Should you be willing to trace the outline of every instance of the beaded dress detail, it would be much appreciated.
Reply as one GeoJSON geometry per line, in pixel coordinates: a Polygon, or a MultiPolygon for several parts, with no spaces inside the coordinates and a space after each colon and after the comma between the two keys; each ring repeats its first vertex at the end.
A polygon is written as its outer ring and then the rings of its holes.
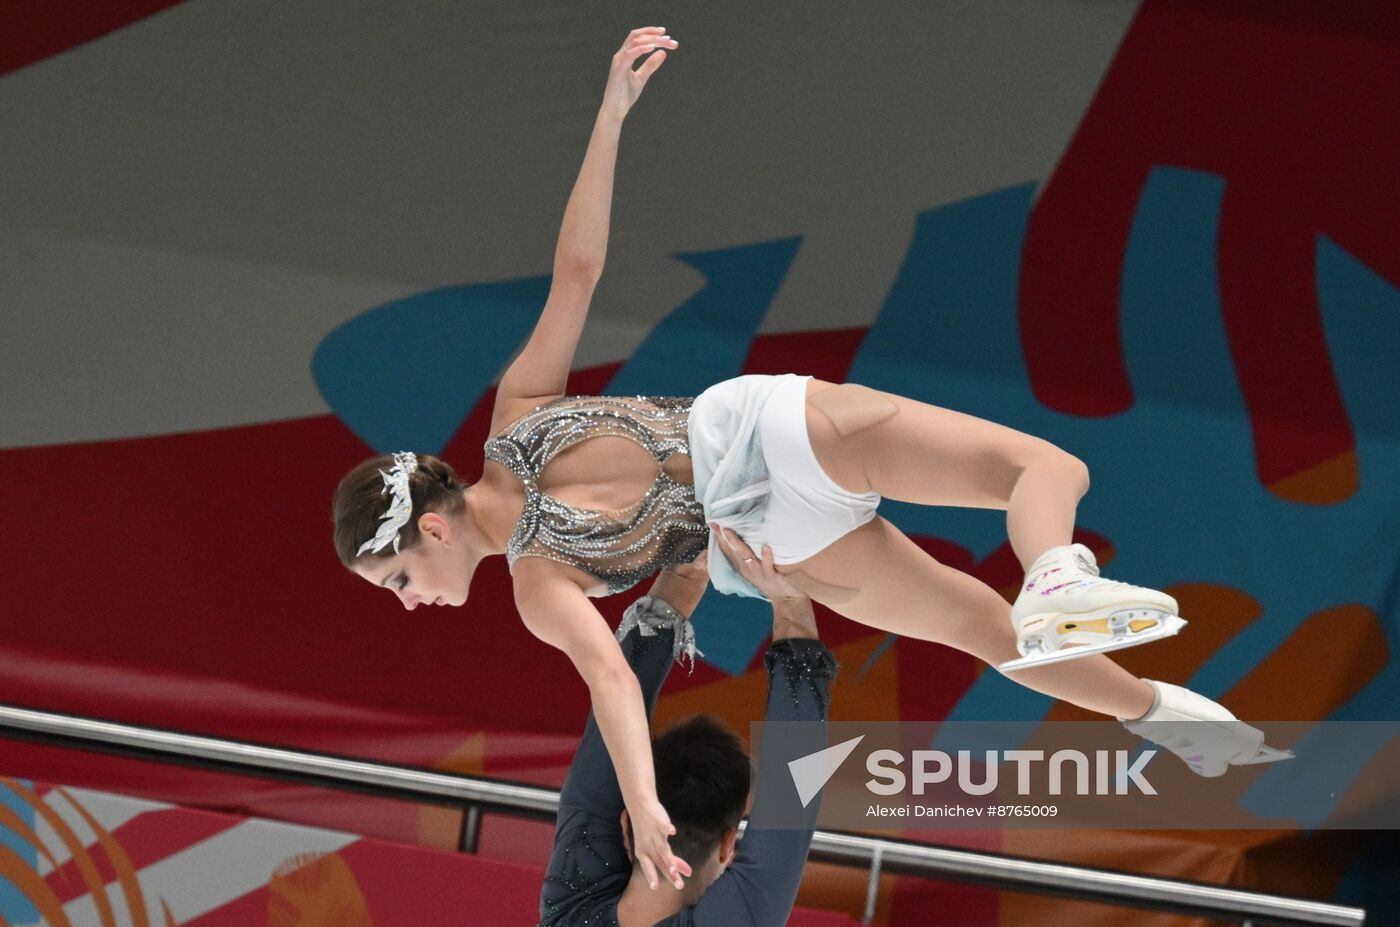
{"type": "Polygon", "coordinates": [[[692,561],[708,548],[709,538],[702,505],[695,499],[693,485],[675,481],[662,469],[641,499],[625,509],[605,512],[574,507],[542,492],[536,482],[552,457],[581,440],[602,435],[627,436],[649,451],[660,466],[674,453],[689,454],[687,425],[693,397],[599,396],[567,396],[538,406],[485,445],[485,457],[506,467],[525,485],[526,497],[522,514],[507,544],[506,555],[511,566],[519,557],[538,556],[577,567],[607,584],[608,596],[621,592],[665,566],[692,561]]]}

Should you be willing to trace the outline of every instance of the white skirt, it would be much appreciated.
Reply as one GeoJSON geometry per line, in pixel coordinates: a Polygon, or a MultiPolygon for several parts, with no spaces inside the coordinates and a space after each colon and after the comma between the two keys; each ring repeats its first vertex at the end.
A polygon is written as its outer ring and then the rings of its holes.
{"type": "MultiPolygon", "coordinates": [[[[707,519],[736,532],[759,555],[764,543],[772,549],[774,563],[787,564],[805,560],[855,528],[873,519],[881,496],[876,493],[853,493],[835,483],[822,469],[812,450],[806,424],[806,385],[810,375],[744,375],[713,385],[694,400],[687,423],[695,493],[707,519]]],[[[711,584],[722,593],[766,598],[734,569],[720,548],[720,538],[710,536],[708,566],[711,584]]]]}

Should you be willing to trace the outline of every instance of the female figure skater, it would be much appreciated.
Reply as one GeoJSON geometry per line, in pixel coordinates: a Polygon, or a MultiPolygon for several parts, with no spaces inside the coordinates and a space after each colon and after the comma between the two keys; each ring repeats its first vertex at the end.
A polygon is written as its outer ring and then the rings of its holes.
{"type": "Polygon", "coordinates": [[[476,567],[488,555],[508,556],[519,614],[533,634],[566,652],[586,682],[634,829],[636,854],[651,885],[662,872],[676,885],[691,869],[669,850],[670,821],[656,797],[647,723],[638,683],[590,596],[613,595],[660,571],[652,591],[706,568],[716,589],[760,596],[710,545],[744,543],[802,593],[853,620],[892,633],[949,644],[1006,671],[1025,686],[1125,722],[1129,729],[1178,753],[1199,775],[1220,776],[1228,766],[1290,757],[1263,745],[1261,733],[1209,699],[1174,685],[1135,678],[1101,653],[1177,632],[1177,602],[1162,592],[1103,579],[1088,548],[1071,542],[1077,504],[1090,485],[1085,464],[1047,442],[974,417],[861,386],[792,375],[736,377],[692,397],[566,396],[566,378],[604,261],[616,151],[624,117],[677,42],[659,26],[634,30],[615,54],[583,165],[565,210],[547,300],[534,333],[499,382],[481,480],[468,486],[440,459],[406,453],[366,461],[346,475],[335,495],[335,540],[342,562],[367,581],[391,589],[406,607],[465,604],[476,567]],[[881,497],[929,505],[1005,509],[1010,543],[1027,572],[1014,607],[977,579],[939,563],[874,511],[881,497]]]}

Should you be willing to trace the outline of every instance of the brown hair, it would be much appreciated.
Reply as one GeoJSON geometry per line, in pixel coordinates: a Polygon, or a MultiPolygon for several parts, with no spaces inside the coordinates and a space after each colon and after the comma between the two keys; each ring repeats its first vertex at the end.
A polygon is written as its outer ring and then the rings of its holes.
{"type": "MultiPolygon", "coordinates": [[[[392,454],[369,458],[354,468],[342,479],[333,496],[334,543],[341,562],[350,568],[362,557],[390,557],[395,553],[392,542],[376,553],[357,554],[359,548],[377,533],[381,521],[391,502],[391,494],[384,493],[385,483],[379,471],[389,471],[394,465],[392,454]]],[[[452,515],[458,514],[466,508],[462,493],[469,485],[460,480],[451,466],[434,455],[417,455],[418,467],[409,480],[412,516],[400,530],[399,550],[407,550],[417,545],[421,539],[417,522],[420,515],[429,511],[452,515]]]]}

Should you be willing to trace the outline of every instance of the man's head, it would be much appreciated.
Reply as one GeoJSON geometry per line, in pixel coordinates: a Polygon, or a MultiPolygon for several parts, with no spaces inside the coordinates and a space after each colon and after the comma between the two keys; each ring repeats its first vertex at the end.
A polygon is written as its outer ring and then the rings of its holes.
{"type": "MultiPolygon", "coordinates": [[[[672,851],[692,867],[692,876],[687,880],[683,903],[692,905],[719,876],[733,859],[739,824],[747,803],[751,780],[751,765],[742,741],[712,716],[698,715],[673,726],[653,740],[653,756],[658,797],[677,831],[670,839],[672,851]]],[[[631,828],[623,812],[629,850],[631,846],[631,828]]]]}

